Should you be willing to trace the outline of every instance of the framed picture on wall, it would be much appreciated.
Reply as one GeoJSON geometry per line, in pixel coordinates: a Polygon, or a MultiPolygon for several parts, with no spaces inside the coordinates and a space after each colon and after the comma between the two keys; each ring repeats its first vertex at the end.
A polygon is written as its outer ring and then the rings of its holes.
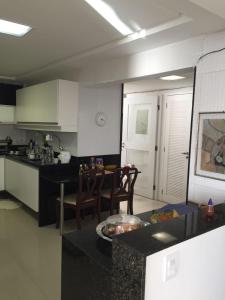
{"type": "Polygon", "coordinates": [[[196,175],[202,176],[219,180],[225,180],[225,112],[219,113],[200,113],[199,117],[198,140],[197,147],[196,170],[195,168],[196,175]]]}

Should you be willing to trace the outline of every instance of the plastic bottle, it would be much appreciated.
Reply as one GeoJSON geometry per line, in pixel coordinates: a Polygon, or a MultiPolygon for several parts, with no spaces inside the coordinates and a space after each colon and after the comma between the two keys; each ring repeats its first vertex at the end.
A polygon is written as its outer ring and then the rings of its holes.
{"type": "Polygon", "coordinates": [[[210,198],[208,202],[207,215],[207,217],[213,217],[214,213],[214,207],[212,199],[210,198]]]}
{"type": "Polygon", "coordinates": [[[80,163],[79,174],[80,175],[82,175],[84,171],[83,169],[83,165],[81,164],[80,163]]]}

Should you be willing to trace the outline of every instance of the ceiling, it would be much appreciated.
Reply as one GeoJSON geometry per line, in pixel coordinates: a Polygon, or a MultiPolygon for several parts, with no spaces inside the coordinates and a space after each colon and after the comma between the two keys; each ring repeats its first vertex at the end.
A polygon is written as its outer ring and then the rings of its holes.
{"type": "Polygon", "coordinates": [[[41,76],[45,76],[51,72],[60,73],[80,68],[91,62],[110,59],[121,56],[143,51],[196,36],[205,33],[215,32],[225,29],[225,1],[219,0],[214,0],[212,5],[212,0],[105,0],[115,11],[122,21],[134,30],[147,29],[147,35],[146,39],[135,39],[124,37],[99,15],[83,0],[8,0],[0,0],[0,18],[28,25],[34,29],[22,39],[0,34],[0,77],[11,77],[18,81],[29,81],[41,76]]]}

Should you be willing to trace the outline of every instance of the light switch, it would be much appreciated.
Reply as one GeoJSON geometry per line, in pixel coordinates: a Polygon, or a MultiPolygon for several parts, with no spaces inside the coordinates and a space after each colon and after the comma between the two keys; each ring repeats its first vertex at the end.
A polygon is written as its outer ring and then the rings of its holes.
{"type": "Polygon", "coordinates": [[[166,256],[164,259],[164,272],[163,279],[165,282],[173,278],[177,275],[178,271],[179,263],[179,257],[178,252],[175,252],[171,254],[166,256]]]}

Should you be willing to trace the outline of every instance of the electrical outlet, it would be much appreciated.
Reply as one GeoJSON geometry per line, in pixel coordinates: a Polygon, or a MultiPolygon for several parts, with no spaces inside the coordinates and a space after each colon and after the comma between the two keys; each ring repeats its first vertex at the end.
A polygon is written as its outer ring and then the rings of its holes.
{"type": "Polygon", "coordinates": [[[175,252],[171,254],[166,256],[164,259],[164,273],[163,278],[164,282],[165,282],[173,278],[177,275],[178,271],[179,263],[179,257],[178,252],[175,252]]]}

